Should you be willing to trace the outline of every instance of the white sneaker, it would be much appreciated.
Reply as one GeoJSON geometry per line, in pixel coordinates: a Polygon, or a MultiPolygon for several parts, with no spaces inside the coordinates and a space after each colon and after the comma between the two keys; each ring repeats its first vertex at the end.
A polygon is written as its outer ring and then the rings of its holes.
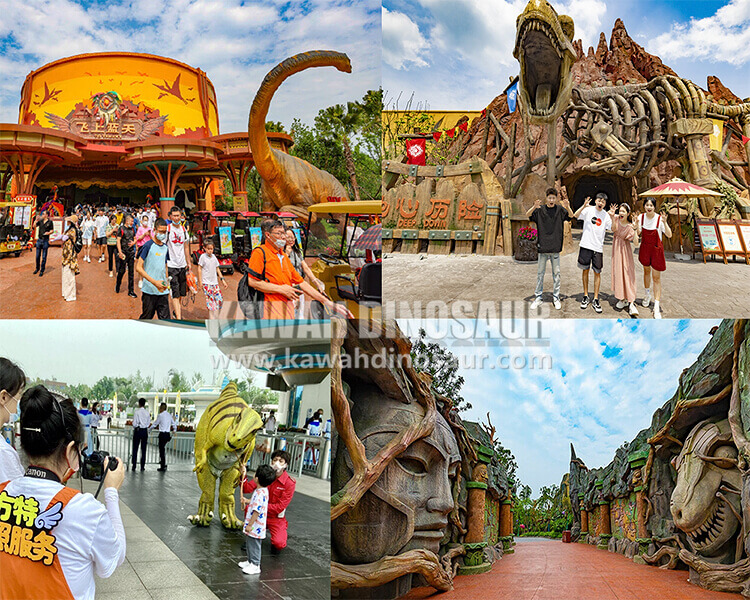
{"type": "Polygon", "coordinates": [[[250,575],[260,574],[261,570],[259,566],[255,566],[255,565],[250,564],[246,567],[242,568],[243,573],[250,575]]]}
{"type": "Polygon", "coordinates": [[[244,569],[250,566],[250,565],[249,561],[245,560],[238,563],[238,566],[243,569],[244,569]]]}
{"type": "Polygon", "coordinates": [[[629,314],[633,316],[638,316],[639,314],[635,302],[631,303],[630,302],[629,314]]]}
{"type": "Polygon", "coordinates": [[[112,278],[113,278],[114,275],[113,272],[110,271],[109,273],[109,277],[112,278]]]}
{"type": "Polygon", "coordinates": [[[138,282],[138,288],[141,289],[142,289],[143,282],[144,281],[140,280],[138,282]]]}
{"type": "Polygon", "coordinates": [[[560,300],[556,298],[553,298],[553,303],[554,307],[556,310],[560,310],[562,306],[560,300]]]}
{"type": "Polygon", "coordinates": [[[619,300],[616,305],[616,309],[620,310],[626,307],[628,304],[626,300],[619,300]]]}
{"type": "Polygon", "coordinates": [[[660,307],[660,303],[658,301],[654,303],[654,318],[657,319],[662,319],[662,316],[660,307]]]}
{"type": "Polygon", "coordinates": [[[542,303],[542,298],[540,297],[536,297],[534,301],[531,304],[530,309],[533,310],[537,309],[542,303]]]}
{"type": "Polygon", "coordinates": [[[646,294],[643,300],[642,305],[647,308],[650,304],[651,300],[651,293],[650,289],[646,289],[646,294]]]}

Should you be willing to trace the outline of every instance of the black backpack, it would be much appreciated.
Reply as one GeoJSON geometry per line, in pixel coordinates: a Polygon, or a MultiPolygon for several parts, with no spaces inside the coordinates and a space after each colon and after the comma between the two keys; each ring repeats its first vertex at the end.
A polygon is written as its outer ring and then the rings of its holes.
{"type": "Polygon", "coordinates": [[[73,245],[76,255],[80,253],[82,249],[83,243],[82,237],[80,231],[75,225],[71,225],[70,229],[74,229],[76,233],[75,241],[73,241],[73,245]]]}
{"type": "Polygon", "coordinates": [[[265,281],[266,269],[266,254],[262,247],[259,248],[263,255],[263,270],[261,274],[255,272],[246,267],[245,272],[238,285],[237,294],[241,310],[247,319],[262,319],[264,315],[264,293],[256,289],[249,286],[248,279],[248,273],[253,275],[254,278],[265,281]]]}

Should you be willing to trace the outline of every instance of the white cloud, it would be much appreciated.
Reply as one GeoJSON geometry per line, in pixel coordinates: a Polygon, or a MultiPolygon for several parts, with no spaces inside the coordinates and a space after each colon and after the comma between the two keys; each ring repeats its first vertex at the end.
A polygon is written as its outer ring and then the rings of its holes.
{"type": "Polygon", "coordinates": [[[250,103],[265,74],[282,60],[294,54],[315,49],[329,49],[347,53],[352,63],[353,73],[345,74],[332,69],[316,69],[293,76],[278,91],[271,105],[268,118],[290,126],[294,117],[310,124],[321,108],[361,97],[368,89],[377,89],[381,82],[379,45],[381,37],[380,3],[375,1],[321,0],[307,3],[269,2],[233,0],[166,0],[159,2],[144,0],[113,0],[104,6],[98,3],[85,6],[71,0],[3,0],[3,18],[0,22],[0,42],[3,79],[0,85],[0,122],[16,122],[21,85],[26,74],[53,60],[84,52],[121,51],[150,53],[174,58],[205,71],[217,92],[222,133],[246,129],[250,103]]]}
{"type": "Polygon", "coordinates": [[[750,0],[732,0],[718,9],[714,15],[700,19],[691,18],[688,22],[672,23],[668,31],[658,36],[649,44],[649,48],[666,60],[672,59],[689,58],[696,60],[708,60],[712,62],[726,62],[735,66],[745,65],[750,59],[750,0]]]}
{"type": "MultiPolygon", "coordinates": [[[[540,486],[559,482],[569,468],[569,443],[574,443],[578,456],[590,467],[602,467],[611,461],[617,448],[650,424],[653,412],[674,394],[682,371],[693,363],[710,339],[708,332],[717,321],[659,322],[556,320],[542,323],[542,338],[549,341],[548,347],[527,345],[504,347],[457,345],[453,332],[463,334],[463,328],[412,321],[399,323],[413,337],[421,325],[459,358],[489,352],[494,358],[482,369],[462,368],[460,373],[466,380],[461,393],[474,407],[463,415],[465,419],[485,421],[488,410],[499,440],[518,458],[520,480],[537,491],[540,486]],[[552,369],[491,369],[495,356],[506,354],[526,357],[547,353],[552,357],[552,369]]],[[[472,338],[481,339],[487,329],[480,325],[472,338]]],[[[491,329],[508,333],[512,327],[504,326],[491,329]]]]}
{"type": "Polygon", "coordinates": [[[423,67],[428,65],[423,56],[430,47],[416,23],[403,13],[389,11],[383,6],[382,11],[382,58],[385,63],[396,69],[403,69],[408,64],[418,67],[423,67]]]}

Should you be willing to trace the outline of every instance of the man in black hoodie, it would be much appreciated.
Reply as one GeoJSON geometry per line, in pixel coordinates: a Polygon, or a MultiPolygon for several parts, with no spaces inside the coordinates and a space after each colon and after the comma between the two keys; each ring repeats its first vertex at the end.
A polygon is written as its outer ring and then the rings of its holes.
{"type": "Polygon", "coordinates": [[[553,303],[556,310],[561,309],[560,294],[560,254],[562,250],[564,233],[564,222],[571,219],[574,214],[567,199],[558,202],[557,191],[551,187],[546,190],[546,200],[544,206],[539,198],[526,214],[537,226],[538,271],[535,298],[531,305],[532,310],[538,308],[542,302],[542,293],[547,260],[552,264],[553,283],[553,303]]]}

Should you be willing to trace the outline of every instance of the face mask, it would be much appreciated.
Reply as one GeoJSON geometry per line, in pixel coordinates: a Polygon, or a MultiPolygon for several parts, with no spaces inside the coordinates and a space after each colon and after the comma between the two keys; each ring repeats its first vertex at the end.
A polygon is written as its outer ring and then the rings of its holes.
{"type": "Polygon", "coordinates": [[[80,454],[79,457],[78,465],[74,470],[70,464],[69,458],[68,458],[66,453],[66,460],[68,463],[68,467],[65,472],[61,481],[64,485],[75,473],[77,473],[80,467],[80,454]]]}
{"type": "Polygon", "coordinates": [[[162,233],[158,233],[160,234],[156,234],[156,239],[161,242],[163,243],[166,242],[167,238],[167,235],[162,233]]]}
{"type": "Polygon", "coordinates": [[[277,247],[281,249],[286,247],[286,240],[284,239],[278,239],[274,240],[274,242],[277,247]]]}
{"type": "Polygon", "coordinates": [[[271,464],[272,467],[276,472],[278,474],[282,473],[285,469],[286,467],[281,462],[277,461],[273,461],[271,464]]]}
{"type": "Polygon", "coordinates": [[[9,419],[8,423],[11,424],[15,423],[19,418],[18,407],[19,409],[20,393],[17,398],[12,396],[6,391],[3,392],[11,398],[9,402],[2,406],[9,414],[9,419]],[[9,406],[15,402],[16,407],[14,412],[10,412],[9,406]]]}

